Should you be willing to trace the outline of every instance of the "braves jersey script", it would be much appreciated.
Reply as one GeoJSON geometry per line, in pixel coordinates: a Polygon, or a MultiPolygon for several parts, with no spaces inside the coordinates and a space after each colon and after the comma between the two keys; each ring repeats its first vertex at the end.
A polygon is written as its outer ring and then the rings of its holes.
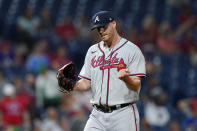
{"type": "Polygon", "coordinates": [[[81,71],[79,75],[80,78],[83,78],[91,81],[92,98],[91,98],[90,102],[93,104],[98,104],[109,105],[109,106],[118,104],[134,102],[138,100],[139,91],[137,92],[128,89],[126,85],[123,81],[118,78],[118,71],[124,67],[130,71],[130,76],[145,76],[145,60],[143,55],[139,48],[136,45],[129,41],[124,38],[120,38],[122,39],[111,49],[107,48],[104,43],[103,41],[91,46],[88,51],[86,55],[85,61],[81,71]]]}

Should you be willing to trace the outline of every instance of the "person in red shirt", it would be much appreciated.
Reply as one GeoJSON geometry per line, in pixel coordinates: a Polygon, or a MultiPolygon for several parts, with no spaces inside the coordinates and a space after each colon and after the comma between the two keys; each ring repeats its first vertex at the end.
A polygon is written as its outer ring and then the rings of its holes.
{"type": "Polygon", "coordinates": [[[73,39],[76,35],[76,33],[77,33],[72,21],[72,18],[68,16],[68,17],[65,18],[62,23],[58,24],[55,29],[55,31],[57,35],[60,39],[68,41],[73,39]]]}
{"type": "Polygon", "coordinates": [[[61,67],[69,62],[70,60],[67,55],[67,48],[64,46],[59,46],[56,50],[56,55],[53,56],[53,58],[51,58],[51,67],[56,70],[57,70],[61,67]]]}
{"type": "Polygon", "coordinates": [[[3,121],[3,125],[12,125],[19,126],[21,125],[23,121],[22,122],[23,115],[25,112],[25,107],[23,103],[15,94],[16,91],[13,85],[11,84],[6,84],[3,89],[3,92],[4,96],[1,101],[0,104],[0,108],[1,114],[3,121]]]}

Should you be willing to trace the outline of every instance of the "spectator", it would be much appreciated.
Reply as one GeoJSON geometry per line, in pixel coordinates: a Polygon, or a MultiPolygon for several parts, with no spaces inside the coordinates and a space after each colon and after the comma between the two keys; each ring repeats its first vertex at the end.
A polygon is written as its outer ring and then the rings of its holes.
{"type": "Polygon", "coordinates": [[[73,24],[72,18],[69,16],[67,16],[63,21],[63,22],[57,25],[55,29],[55,31],[58,37],[62,40],[68,41],[74,39],[72,38],[76,37],[76,29],[73,24]]]}
{"type": "Polygon", "coordinates": [[[193,14],[192,9],[189,3],[182,3],[181,7],[181,11],[182,11],[180,15],[178,16],[178,20],[179,24],[183,24],[193,19],[196,19],[196,16],[193,14]]]}
{"type": "Polygon", "coordinates": [[[169,131],[181,131],[181,129],[180,125],[178,121],[171,121],[169,127],[169,131]]]}
{"type": "Polygon", "coordinates": [[[139,47],[141,48],[141,42],[139,36],[138,30],[134,27],[130,27],[128,35],[128,39],[139,47]]]}
{"type": "Polygon", "coordinates": [[[89,27],[88,21],[86,17],[87,16],[81,16],[77,23],[75,25],[79,38],[80,41],[90,41],[91,30],[90,32],[89,27]]]}
{"type": "Polygon", "coordinates": [[[36,93],[35,84],[35,80],[36,78],[33,74],[29,73],[25,75],[25,79],[23,83],[23,88],[24,86],[25,91],[28,95],[27,97],[29,98],[27,99],[31,101],[32,102],[28,104],[28,110],[30,114],[31,115],[26,117],[30,117],[32,120],[36,118],[38,116],[36,115],[40,113],[39,112],[36,107],[36,95],[35,91],[36,93]]]}
{"type": "Polygon", "coordinates": [[[22,78],[15,78],[13,81],[13,85],[14,85],[16,92],[16,96],[19,97],[17,98],[22,100],[20,101],[24,103],[23,104],[25,107],[26,108],[29,110],[35,103],[34,99],[34,95],[33,97],[28,91],[27,88],[24,87],[22,78]]]}
{"type": "Polygon", "coordinates": [[[17,24],[20,31],[24,31],[24,32],[29,34],[30,35],[34,35],[36,31],[37,26],[38,28],[39,19],[33,15],[33,10],[30,8],[26,8],[24,12],[24,15],[20,16],[18,19],[17,24]]]}
{"type": "Polygon", "coordinates": [[[92,105],[87,101],[91,98],[91,91],[87,91],[89,92],[82,92],[84,93],[80,92],[81,93],[77,92],[74,94],[75,99],[81,98],[75,102],[77,103],[77,104],[82,106],[82,108],[86,111],[84,112],[90,113],[92,109],[92,105]]]}
{"type": "Polygon", "coordinates": [[[49,10],[45,9],[44,9],[40,12],[40,16],[39,23],[37,29],[38,32],[37,32],[39,36],[39,37],[43,38],[41,37],[49,37],[53,29],[54,24],[52,22],[51,16],[49,10]]]}
{"type": "Polygon", "coordinates": [[[46,49],[48,45],[47,41],[45,40],[40,40],[40,42],[39,40],[35,46],[34,45],[34,49],[33,51],[28,57],[26,61],[26,67],[27,71],[34,73],[38,73],[44,68],[49,67],[49,64],[50,60],[48,55],[46,51],[46,49]]]}
{"type": "Polygon", "coordinates": [[[60,91],[58,89],[58,85],[57,80],[55,76],[56,76],[56,72],[47,68],[43,68],[39,75],[37,77],[35,82],[36,90],[36,103],[37,107],[42,109],[44,108],[51,107],[49,106],[57,107],[60,101],[60,91]]]}
{"type": "Polygon", "coordinates": [[[168,110],[165,105],[167,100],[167,94],[160,88],[162,87],[157,87],[153,88],[150,95],[151,95],[152,101],[148,102],[147,103],[145,107],[145,119],[147,122],[151,127],[152,131],[166,131],[168,126],[168,123],[170,119],[170,112],[169,114],[168,110]]]}
{"type": "Polygon", "coordinates": [[[178,107],[185,115],[185,121],[184,119],[185,129],[186,131],[190,131],[197,130],[197,98],[193,97],[195,98],[189,98],[180,100],[178,103],[178,107]]]}
{"type": "Polygon", "coordinates": [[[191,63],[193,66],[197,66],[197,52],[196,47],[192,49],[191,48],[190,55],[190,59],[191,63]]]}
{"type": "Polygon", "coordinates": [[[152,131],[150,125],[149,124],[144,117],[141,119],[141,123],[140,128],[141,126],[140,130],[143,131],[152,131]]]}
{"type": "Polygon", "coordinates": [[[35,81],[36,77],[32,74],[31,73],[27,73],[25,76],[24,87],[27,91],[30,95],[31,93],[31,96],[35,97],[35,81]]]}
{"type": "Polygon", "coordinates": [[[4,87],[6,83],[5,76],[3,72],[4,71],[0,71],[0,100],[3,96],[3,92],[2,94],[3,87],[4,87]]]}
{"type": "Polygon", "coordinates": [[[47,109],[47,116],[44,120],[42,125],[41,126],[40,130],[43,131],[62,131],[64,130],[60,127],[58,119],[58,116],[55,108],[51,108],[47,109]]]}
{"type": "Polygon", "coordinates": [[[13,79],[15,77],[23,77],[25,75],[26,71],[27,70],[24,70],[25,61],[25,57],[27,53],[25,52],[27,52],[26,48],[20,45],[19,45],[15,48],[14,49],[14,54],[12,62],[10,66],[11,67],[6,67],[6,72],[8,72],[8,71],[12,73],[8,73],[6,74],[10,74],[10,79],[13,79]]]}
{"type": "Polygon", "coordinates": [[[175,53],[176,49],[175,51],[176,47],[176,42],[175,33],[173,32],[169,23],[162,23],[160,29],[160,34],[157,40],[157,44],[160,51],[167,54],[174,53],[175,53]]]}
{"type": "Polygon", "coordinates": [[[86,111],[86,107],[85,109],[81,103],[80,104],[78,99],[76,99],[75,95],[71,94],[67,95],[63,95],[62,97],[62,100],[59,110],[60,117],[61,116],[65,118],[69,121],[69,129],[72,131],[83,131],[83,129],[85,125],[87,117],[85,113],[86,111]]]}
{"type": "Polygon", "coordinates": [[[61,67],[71,61],[71,59],[70,61],[67,55],[67,48],[64,46],[59,46],[56,50],[56,55],[52,58],[51,63],[51,67],[55,70],[61,69],[59,68],[61,67]]]}
{"type": "Polygon", "coordinates": [[[27,43],[29,48],[30,50],[32,46],[32,45],[34,42],[34,37],[39,23],[39,19],[33,15],[33,10],[30,8],[26,8],[23,15],[18,18],[17,22],[17,26],[19,41],[23,41],[27,43]]]}
{"type": "Polygon", "coordinates": [[[180,51],[181,51],[186,54],[191,54],[191,53],[195,47],[195,41],[194,40],[192,31],[188,31],[184,33],[184,35],[181,40],[180,39],[178,46],[179,44],[180,51]]]}
{"type": "Polygon", "coordinates": [[[8,125],[21,127],[23,120],[23,116],[26,111],[26,109],[23,103],[20,98],[16,96],[16,91],[15,87],[11,84],[6,84],[3,89],[3,93],[5,97],[1,100],[0,106],[1,114],[3,118],[3,123],[5,126],[8,125]]]}
{"type": "Polygon", "coordinates": [[[32,128],[32,121],[30,116],[31,116],[29,112],[25,112],[23,116],[23,122],[21,128],[23,131],[28,131],[32,130],[33,126],[32,128]]]}
{"type": "Polygon", "coordinates": [[[70,128],[70,126],[68,120],[64,117],[60,116],[60,120],[59,123],[61,128],[65,131],[71,131],[70,128]]]}
{"type": "Polygon", "coordinates": [[[6,68],[11,66],[14,58],[14,52],[11,45],[10,41],[3,41],[0,45],[0,56],[1,66],[2,68],[6,67],[6,68]]]}
{"type": "Polygon", "coordinates": [[[147,50],[153,52],[155,51],[155,47],[156,41],[158,37],[158,27],[156,22],[153,16],[149,15],[145,16],[145,17],[143,21],[142,29],[140,33],[140,38],[142,45],[142,47],[146,53],[147,50]]]}

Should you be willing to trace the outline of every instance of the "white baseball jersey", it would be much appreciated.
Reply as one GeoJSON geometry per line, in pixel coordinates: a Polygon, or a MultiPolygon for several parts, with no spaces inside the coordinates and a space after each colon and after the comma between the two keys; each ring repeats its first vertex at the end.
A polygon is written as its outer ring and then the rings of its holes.
{"type": "Polygon", "coordinates": [[[139,91],[137,92],[128,89],[126,85],[123,81],[118,78],[118,69],[120,69],[124,64],[126,67],[130,72],[130,76],[145,76],[145,60],[143,55],[139,48],[136,45],[129,41],[124,38],[121,38],[120,42],[115,45],[112,49],[110,49],[105,46],[103,41],[91,46],[88,51],[86,55],[85,61],[81,71],[79,75],[80,78],[83,78],[91,81],[92,98],[91,98],[90,102],[93,104],[97,104],[110,105],[108,106],[114,105],[133,102],[137,101],[139,96],[139,91]]]}

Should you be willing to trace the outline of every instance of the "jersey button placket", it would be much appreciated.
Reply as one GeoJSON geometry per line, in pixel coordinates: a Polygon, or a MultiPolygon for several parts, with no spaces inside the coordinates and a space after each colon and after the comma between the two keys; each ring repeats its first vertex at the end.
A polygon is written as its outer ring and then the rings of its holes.
{"type": "MultiPolygon", "coordinates": [[[[107,87],[107,94],[106,101],[106,105],[108,105],[109,95],[109,89],[110,75],[110,68],[108,68],[108,74],[107,87]]],[[[114,52],[113,53],[113,49],[111,53],[110,52],[110,57],[108,62],[110,63],[108,64],[110,67],[111,61],[111,59],[114,52]]]]}
{"type": "MultiPolygon", "coordinates": [[[[102,95],[103,81],[105,76],[104,75],[105,73],[103,69],[102,71],[102,78],[101,87],[100,85],[101,91],[99,100],[99,104],[102,104],[102,95]]],[[[102,65],[100,66],[104,66],[105,56],[105,55],[104,51],[100,48],[100,44],[98,44],[98,47],[101,52],[101,56],[103,56],[103,57],[102,65]]]]}

